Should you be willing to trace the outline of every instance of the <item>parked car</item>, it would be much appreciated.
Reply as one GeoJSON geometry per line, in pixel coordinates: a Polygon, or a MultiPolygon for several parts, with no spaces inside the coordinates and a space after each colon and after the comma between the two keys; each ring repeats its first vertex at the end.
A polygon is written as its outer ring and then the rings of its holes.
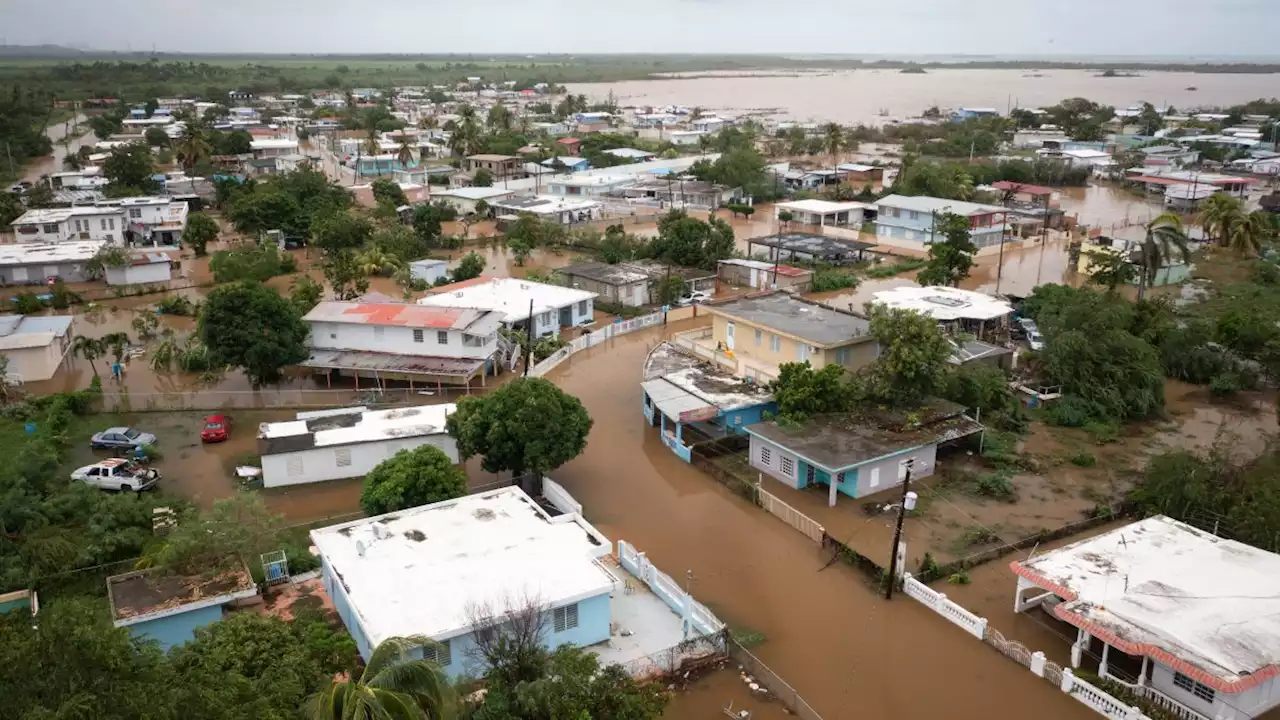
{"type": "Polygon", "coordinates": [[[201,431],[201,440],[206,443],[227,441],[232,425],[231,419],[223,415],[213,415],[205,418],[205,424],[201,431]]]}
{"type": "Polygon", "coordinates": [[[156,443],[157,439],[155,435],[133,428],[123,427],[112,427],[93,435],[90,442],[91,447],[95,449],[113,449],[120,448],[133,449],[143,445],[152,445],[156,443]]]}
{"type": "Polygon", "coordinates": [[[159,471],[151,468],[146,468],[130,460],[119,458],[113,458],[79,468],[71,474],[71,479],[105,490],[139,492],[154,487],[161,477],[159,471]]]}
{"type": "Polygon", "coordinates": [[[1042,336],[1037,329],[1032,329],[1027,332],[1027,341],[1030,347],[1034,351],[1039,351],[1046,347],[1042,336]]]}
{"type": "Polygon", "coordinates": [[[684,293],[681,297],[678,304],[681,306],[687,306],[707,302],[712,298],[711,294],[704,291],[693,291],[684,293]]]}

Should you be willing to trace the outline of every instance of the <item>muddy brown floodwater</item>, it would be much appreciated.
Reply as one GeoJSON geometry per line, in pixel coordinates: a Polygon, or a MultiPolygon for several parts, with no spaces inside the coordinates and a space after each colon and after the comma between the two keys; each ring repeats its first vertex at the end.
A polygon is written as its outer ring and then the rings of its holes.
{"type": "MultiPolygon", "coordinates": [[[[585,453],[553,474],[585,505],[587,517],[609,537],[633,542],[667,572],[678,577],[692,571],[692,592],[734,627],[751,628],[767,637],[753,652],[785,679],[826,718],[980,718],[1028,716],[1044,719],[1093,717],[1089,711],[907,597],[885,603],[852,571],[839,563],[826,568],[828,558],[807,538],[735,495],[671,453],[642,419],[638,372],[647,353],[666,330],[687,329],[699,320],[624,336],[574,356],[551,374],[550,379],[581,399],[595,421],[585,453]]],[[[674,698],[667,715],[674,718],[722,717],[721,709],[741,691],[715,680],[674,698]]]]}
{"type": "Polygon", "coordinates": [[[932,69],[923,74],[904,74],[896,70],[816,70],[785,74],[725,77],[666,78],[609,83],[573,83],[567,91],[603,101],[611,93],[621,105],[702,107],[708,110],[758,113],[795,119],[818,119],[846,123],[880,124],[890,119],[917,115],[927,108],[992,107],[1004,112],[1007,108],[1049,106],[1067,98],[1082,97],[1121,108],[1145,101],[1161,106],[1171,105],[1181,110],[1201,106],[1224,106],[1275,95],[1275,76],[1267,74],[1202,74],[1179,72],[1144,72],[1138,77],[1103,78],[1088,70],[1038,70],[932,69]]]}
{"type": "Polygon", "coordinates": [[[51,155],[33,159],[23,170],[23,180],[34,182],[44,175],[65,170],[62,163],[68,152],[74,153],[84,146],[99,142],[91,131],[71,139],[65,146],[61,142],[82,123],[88,121],[85,115],[78,115],[62,123],[49,127],[45,133],[53,142],[53,151],[51,155]]]}

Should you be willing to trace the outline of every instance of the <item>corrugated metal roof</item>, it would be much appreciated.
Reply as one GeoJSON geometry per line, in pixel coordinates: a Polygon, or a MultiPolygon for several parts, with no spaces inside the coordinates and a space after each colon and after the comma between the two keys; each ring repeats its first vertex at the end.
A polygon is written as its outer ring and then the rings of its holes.
{"type": "Polygon", "coordinates": [[[478,308],[425,306],[403,303],[326,301],[320,303],[303,318],[309,322],[329,322],[407,327],[411,328],[464,330],[474,334],[486,335],[496,332],[502,318],[500,313],[478,308]]]}
{"type": "Polygon", "coordinates": [[[657,378],[640,383],[642,387],[649,397],[655,407],[664,415],[669,418],[678,419],[685,413],[715,408],[711,404],[662,378],[657,378]]]}

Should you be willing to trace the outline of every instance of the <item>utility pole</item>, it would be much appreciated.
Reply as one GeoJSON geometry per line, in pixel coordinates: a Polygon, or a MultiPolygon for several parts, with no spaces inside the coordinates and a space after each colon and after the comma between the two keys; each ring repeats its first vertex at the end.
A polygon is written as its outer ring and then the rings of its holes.
{"type": "Polygon", "coordinates": [[[663,309],[663,325],[665,326],[668,321],[667,315],[670,302],[667,296],[671,270],[671,266],[669,261],[666,266],[666,273],[661,290],[663,297],[661,298],[663,309]]]}
{"type": "Polygon", "coordinates": [[[997,274],[995,293],[998,297],[1000,293],[1000,285],[1002,276],[1003,260],[1003,248],[1005,243],[1008,228],[1007,217],[1007,207],[1005,211],[1002,215],[1002,225],[998,259],[997,274]]]}
{"type": "Polygon", "coordinates": [[[535,323],[534,312],[534,301],[531,296],[530,302],[530,306],[526,332],[525,367],[524,365],[523,377],[528,377],[530,367],[532,360],[533,334],[535,323]]]}
{"type": "Polygon", "coordinates": [[[885,591],[885,600],[891,599],[894,585],[896,581],[898,548],[899,548],[905,514],[908,511],[914,509],[916,497],[915,493],[909,492],[909,485],[911,477],[911,472],[914,466],[914,458],[905,461],[905,473],[901,501],[898,508],[898,513],[888,569],[888,576],[885,591]]]}

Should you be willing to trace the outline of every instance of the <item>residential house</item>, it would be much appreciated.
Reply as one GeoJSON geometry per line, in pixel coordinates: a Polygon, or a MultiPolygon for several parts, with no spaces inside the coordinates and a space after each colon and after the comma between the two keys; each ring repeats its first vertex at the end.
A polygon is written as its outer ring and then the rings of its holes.
{"type": "Polygon", "coordinates": [[[719,632],[724,625],[628,545],[620,541],[617,559],[610,554],[612,543],[581,516],[581,506],[553,481],[543,480],[544,507],[515,485],[311,531],[311,539],[320,558],[323,584],[363,659],[368,660],[377,646],[390,637],[425,636],[433,645],[409,653],[432,660],[451,678],[478,677],[485,671],[477,652],[476,633],[489,631],[513,613],[527,613],[543,627],[540,636],[549,649],[571,643],[599,656],[601,663],[630,663],[679,645],[700,653],[685,641],[719,632]]]}
{"type": "Polygon", "coordinates": [[[1064,131],[1058,130],[1048,130],[1043,128],[1037,129],[1019,129],[1014,132],[1012,143],[1015,148],[1026,149],[1040,149],[1048,143],[1064,143],[1069,139],[1064,131]]]}
{"type": "Polygon", "coordinates": [[[807,292],[812,282],[813,270],[757,260],[739,259],[735,258],[718,261],[718,277],[720,281],[730,285],[750,288],[761,291],[778,290],[795,293],[807,292]]]}
{"type": "Polygon", "coordinates": [[[928,245],[938,236],[936,226],[938,217],[949,212],[968,218],[972,241],[979,249],[999,244],[1008,227],[1005,218],[1009,210],[1001,206],[975,203],[924,196],[891,195],[877,201],[876,233],[879,238],[903,240],[928,245]]]}
{"type": "Polygon", "coordinates": [[[491,205],[495,202],[516,196],[516,191],[503,189],[502,187],[474,187],[459,187],[436,191],[433,195],[437,200],[441,200],[454,208],[461,215],[475,214],[476,210],[476,204],[482,200],[491,205]]]}
{"type": "Polygon", "coordinates": [[[648,273],[623,263],[613,264],[598,262],[583,262],[556,269],[555,274],[564,279],[567,286],[596,293],[601,301],[632,307],[640,307],[651,303],[650,288],[652,281],[648,273]]]}
{"type": "Polygon", "coordinates": [[[0,316],[0,352],[7,360],[7,379],[21,383],[48,380],[54,376],[68,355],[73,339],[73,316],[29,316],[6,314],[0,316]]]}
{"type": "Polygon", "coordinates": [[[370,386],[380,386],[387,380],[435,385],[450,384],[468,385],[478,375],[484,385],[484,376],[498,372],[497,356],[507,352],[498,336],[502,314],[487,308],[469,306],[463,303],[448,307],[425,307],[407,303],[326,301],[318,304],[302,318],[311,327],[307,343],[312,355],[299,365],[324,374],[354,377],[358,389],[362,379],[368,379],[370,386]]]}
{"type": "Polygon", "coordinates": [[[1007,327],[1009,319],[1015,310],[1007,300],[979,292],[940,286],[925,287],[910,285],[873,293],[872,303],[900,310],[907,310],[928,316],[947,328],[958,333],[973,334],[981,338],[1007,327]]]}
{"type": "Polygon", "coordinates": [[[457,409],[454,404],[441,404],[373,411],[360,407],[296,413],[296,420],[260,423],[258,430],[258,449],[261,459],[263,486],[269,488],[365,476],[385,460],[404,450],[413,450],[424,445],[436,446],[455,463],[459,462],[456,442],[446,431],[446,417],[457,409]]]}
{"type": "Polygon", "coordinates": [[[493,201],[489,204],[498,220],[515,221],[521,213],[531,213],[542,219],[566,225],[588,222],[603,216],[603,206],[599,201],[555,196],[516,196],[493,201]]]}
{"type": "Polygon", "coordinates": [[[39,606],[38,593],[33,590],[17,590],[0,594],[0,616],[15,611],[29,612],[33,618],[38,614],[39,606]]]}
{"type": "Polygon", "coordinates": [[[816,199],[795,200],[775,203],[775,216],[785,212],[790,213],[793,222],[807,225],[849,227],[855,229],[860,228],[866,218],[867,210],[874,212],[875,208],[869,204],[858,202],[838,202],[816,199]]]}
{"type": "Polygon", "coordinates": [[[638,259],[627,262],[628,267],[647,273],[652,282],[656,283],[668,277],[680,277],[684,282],[684,289],[688,292],[701,292],[713,295],[716,288],[717,276],[715,272],[700,268],[665,264],[657,260],[649,259],[638,259]]]}
{"type": "Polygon", "coordinates": [[[1260,178],[1238,176],[1225,174],[1175,170],[1159,167],[1133,168],[1126,172],[1125,182],[1143,185],[1148,193],[1165,194],[1170,187],[1179,185],[1202,186],[1211,186],[1216,190],[1238,197],[1243,197],[1251,185],[1261,182],[1260,178]]]}
{"type": "Polygon", "coordinates": [[[590,161],[586,158],[567,155],[562,156],[556,156],[543,161],[540,165],[554,171],[578,172],[590,168],[590,161]]]}
{"type": "Polygon", "coordinates": [[[433,285],[443,278],[447,276],[448,260],[427,258],[410,262],[409,265],[412,278],[433,285]]]}
{"type": "MultiPolygon", "coordinates": [[[[1076,265],[1077,272],[1083,276],[1089,276],[1101,266],[1108,264],[1109,256],[1123,255],[1136,267],[1141,267],[1141,252],[1140,243],[1128,239],[1099,236],[1087,240],[1080,248],[1076,265]]],[[[1194,263],[1184,263],[1176,253],[1172,256],[1164,258],[1165,264],[1157,269],[1154,279],[1145,279],[1146,287],[1155,287],[1186,282],[1190,277],[1194,268],[1194,263]]],[[[1134,278],[1127,283],[1136,286],[1140,279],[1136,272],[1134,278]]]]}
{"type": "Polygon", "coordinates": [[[100,189],[109,183],[103,175],[101,166],[85,166],[79,170],[51,173],[48,177],[49,185],[53,190],[66,189],[100,189]]]}
{"type": "Polygon", "coordinates": [[[616,194],[624,188],[628,187],[636,182],[635,176],[628,174],[600,175],[584,174],[579,175],[557,176],[545,179],[547,195],[573,197],[577,196],[594,197],[603,197],[616,194]]]}
{"type": "Polygon", "coordinates": [[[670,179],[653,179],[633,180],[632,184],[621,188],[621,195],[629,199],[640,199],[656,201],[661,207],[687,207],[715,209],[732,203],[741,196],[741,188],[731,188],[709,182],[672,178],[670,179]]]}
{"type": "Polygon", "coordinates": [[[813,416],[801,424],[767,421],[745,427],[750,438],[749,465],[793,488],[802,489],[814,485],[828,486],[829,506],[835,506],[838,494],[860,499],[901,485],[909,469],[914,479],[934,474],[938,446],[982,432],[983,426],[963,414],[963,407],[944,400],[931,400],[910,409],[881,410],[813,416]]]}
{"type": "Polygon", "coordinates": [[[462,167],[464,171],[472,173],[482,169],[488,171],[496,181],[518,179],[523,178],[524,174],[522,169],[523,161],[519,156],[514,156],[491,154],[479,154],[466,157],[463,161],[462,167]]]}
{"type": "Polygon", "coordinates": [[[865,187],[875,187],[883,185],[884,167],[855,163],[845,163],[837,166],[837,170],[845,174],[844,181],[853,185],[865,187]]]}
{"type": "Polygon", "coordinates": [[[735,435],[742,435],[748,426],[762,421],[766,413],[776,412],[777,407],[770,392],[765,386],[739,378],[712,357],[710,363],[699,358],[696,350],[683,349],[670,342],[662,342],[646,357],[642,383],[642,412],[649,426],[658,426],[663,443],[684,461],[691,462],[693,443],[735,435]]]}
{"type": "Polygon", "coordinates": [[[47,243],[97,241],[121,245],[125,242],[123,233],[126,228],[125,214],[119,207],[105,206],[77,206],[66,208],[49,208],[29,210],[10,223],[18,243],[47,243]]]}
{"type": "Polygon", "coordinates": [[[674,130],[665,133],[666,140],[676,146],[696,146],[700,144],[702,138],[708,136],[707,131],[697,130],[674,130]]]}
{"type": "Polygon", "coordinates": [[[248,569],[241,563],[225,569],[190,575],[180,575],[157,568],[130,572],[109,577],[106,581],[111,618],[115,628],[126,627],[135,638],[155,641],[163,651],[193,640],[197,629],[221,620],[227,608],[253,601],[260,593],[248,569]]]}
{"type": "Polygon", "coordinates": [[[992,184],[992,188],[1000,193],[1009,195],[1009,203],[1010,207],[1027,208],[1055,208],[1060,206],[1059,193],[1053,188],[1009,181],[998,181],[992,184]]]}
{"type": "Polygon", "coordinates": [[[1158,514],[1050,551],[1042,550],[1009,565],[1017,577],[1014,611],[1034,613],[1036,607],[1077,631],[1071,650],[1071,666],[1081,668],[1085,654],[1099,658],[1096,674],[1124,685],[1129,691],[1165,709],[1170,716],[1192,720],[1242,720],[1259,717],[1280,705],[1280,621],[1273,598],[1280,597],[1280,556],[1158,514]]]}
{"type": "Polygon", "coordinates": [[[266,158],[298,154],[299,150],[299,143],[296,139],[280,138],[257,138],[251,141],[251,151],[256,158],[266,158]]]}
{"type": "Polygon", "coordinates": [[[878,345],[870,333],[870,322],[864,317],[809,301],[784,293],[771,293],[740,298],[726,302],[702,305],[700,311],[713,315],[712,328],[688,332],[697,345],[737,364],[735,375],[761,382],[777,379],[780,364],[807,361],[817,370],[834,363],[855,370],[869,364],[878,356],[878,345]]]}
{"type": "Polygon", "coordinates": [[[778,234],[747,239],[748,256],[755,256],[754,245],[760,245],[767,249],[766,259],[773,263],[784,258],[836,264],[853,263],[864,259],[864,251],[876,246],[871,243],[837,237],[804,232],[788,232],[778,234]]]}
{"type": "Polygon", "coordinates": [[[602,151],[603,153],[632,162],[643,162],[653,159],[657,156],[652,152],[631,148],[615,148],[602,151]]]}
{"type": "Polygon", "coordinates": [[[98,207],[118,207],[124,211],[127,224],[125,238],[130,246],[151,245],[175,247],[179,246],[181,237],[185,229],[190,206],[185,202],[175,200],[169,197],[129,197],[112,200],[105,200],[98,203],[98,207]]]}
{"type": "Polygon", "coordinates": [[[116,286],[158,283],[167,283],[171,278],[172,258],[165,253],[152,251],[132,254],[127,265],[105,268],[105,280],[108,286],[116,286]]]}
{"type": "Polygon", "coordinates": [[[593,302],[597,293],[509,277],[481,277],[435,288],[425,297],[417,301],[419,305],[441,308],[478,308],[501,314],[503,325],[513,329],[525,329],[532,319],[533,329],[529,336],[538,337],[557,334],[561,329],[594,322],[593,302]]]}
{"type": "Polygon", "coordinates": [[[1001,116],[996,108],[966,108],[962,107],[952,113],[951,119],[956,122],[973,119],[988,118],[993,118],[1001,116]]]}
{"type": "Polygon", "coordinates": [[[573,137],[565,137],[555,140],[556,144],[564,149],[567,155],[576,157],[580,155],[581,145],[581,140],[573,137]]]}
{"type": "Polygon", "coordinates": [[[100,241],[67,241],[50,244],[40,243],[22,243],[10,245],[0,245],[0,286],[19,285],[44,285],[54,279],[67,283],[83,282],[88,280],[83,271],[85,264],[108,243],[100,241]]]}
{"type": "Polygon", "coordinates": [[[1199,161],[1200,155],[1199,151],[1176,145],[1159,145],[1140,148],[1140,152],[1144,155],[1144,166],[1169,166],[1180,167],[1194,164],[1199,161]]]}
{"type": "Polygon", "coordinates": [[[850,172],[838,169],[805,169],[801,168],[793,169],[787,164],[784,169],[781,165],[777,172],[786,186],[791,189],[800,190],[817,190],[828,187],[834,187],[840,185],[849,177],[850,172]]]}
{"type": "MultiPolygon", "coordinates": [[[[427,185],[417,183],[394,181],[404,194],[409,205],[419,205],[431,202],[430,190],[427,185]]],[[[354,197],[357,203],[365,207],[377,208],[377,201],[373,194],[373,187],[371,183],[359,185],[348,186],[348,190],[354,197]]]]}

